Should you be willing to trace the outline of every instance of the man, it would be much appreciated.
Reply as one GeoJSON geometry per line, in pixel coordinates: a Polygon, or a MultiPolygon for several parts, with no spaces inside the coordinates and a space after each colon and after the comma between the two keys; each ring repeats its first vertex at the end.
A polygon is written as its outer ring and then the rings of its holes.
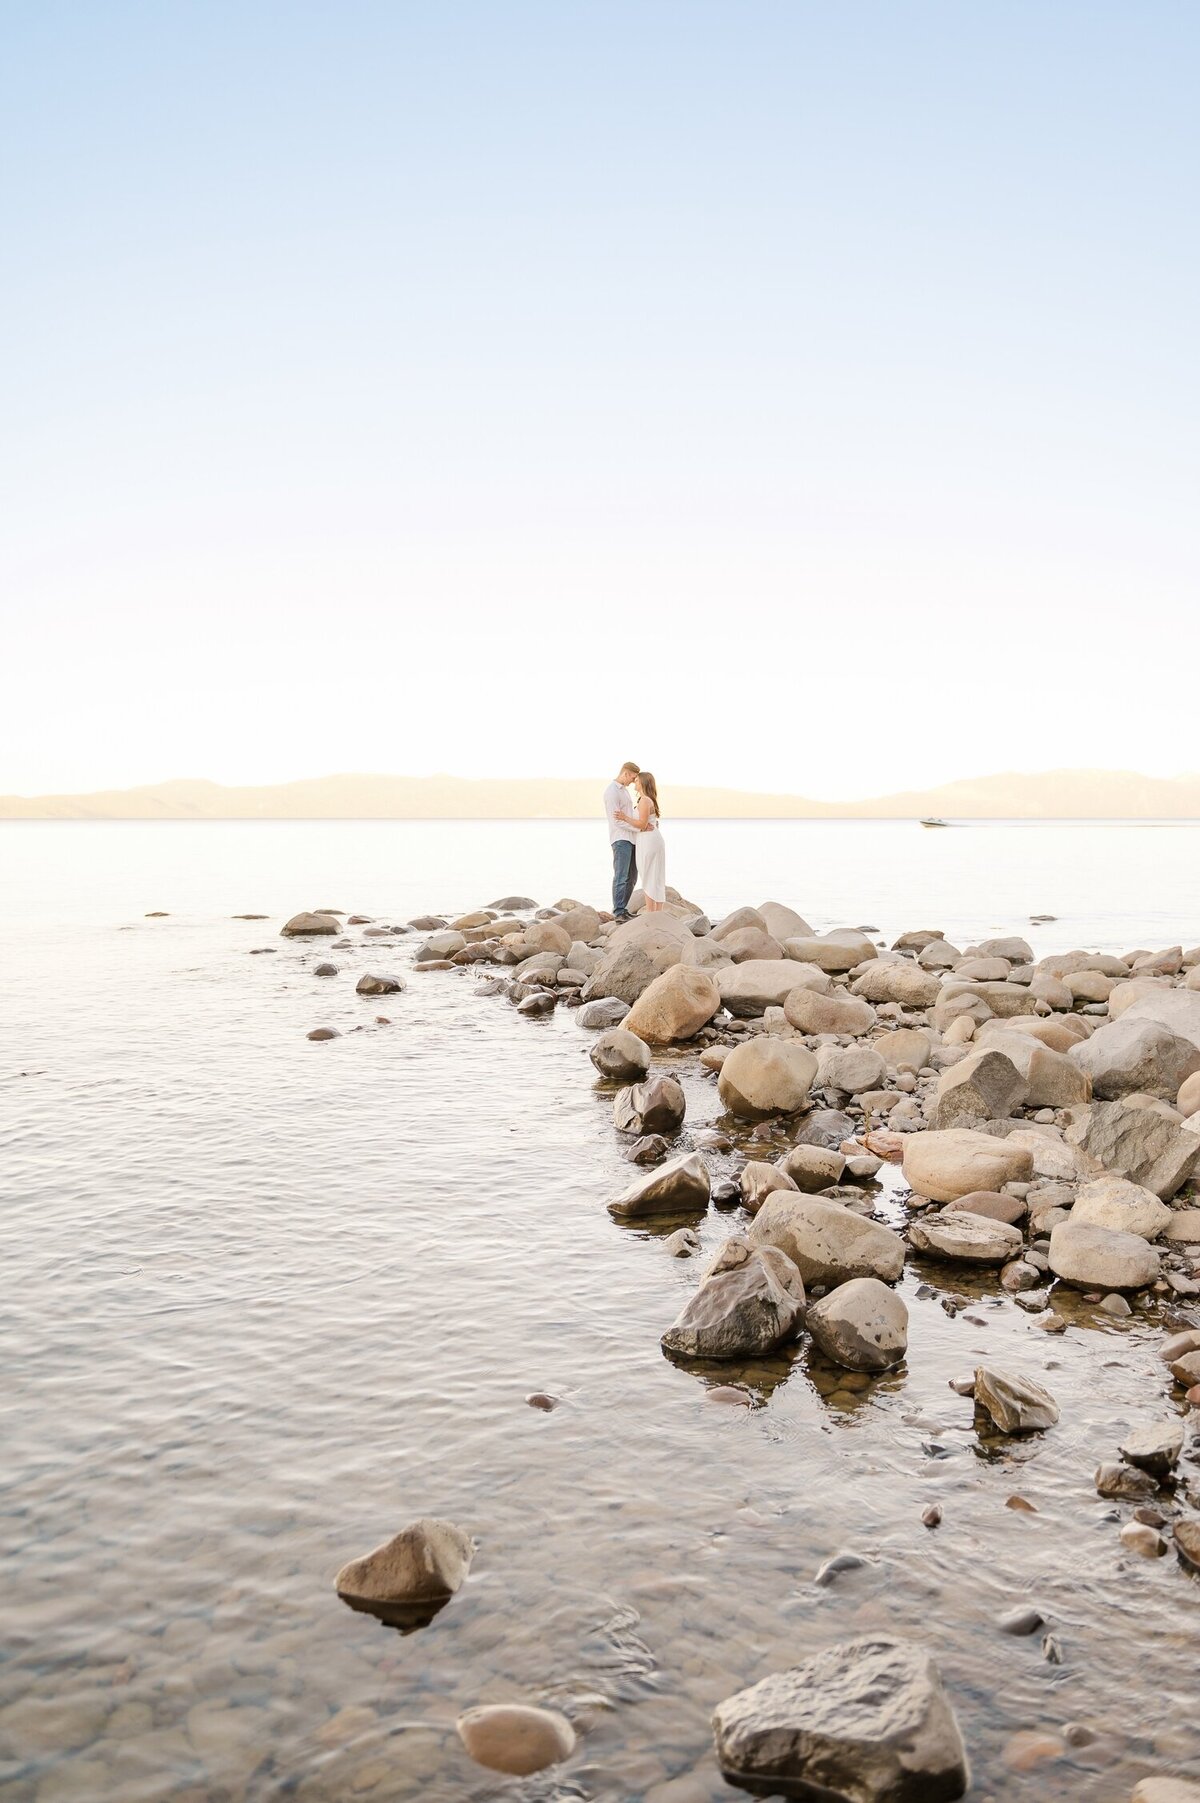
{"type": "Polygon", "coordinates": [[[618,811],[632,813],[632,803],[626,786],[640,773],[636,763],[626,762],[604,791],[604,802],[613,857],[613,913],[618,923],[628,920],[628,903],[636,877],[636,830],[617,818],[618,811]]]}

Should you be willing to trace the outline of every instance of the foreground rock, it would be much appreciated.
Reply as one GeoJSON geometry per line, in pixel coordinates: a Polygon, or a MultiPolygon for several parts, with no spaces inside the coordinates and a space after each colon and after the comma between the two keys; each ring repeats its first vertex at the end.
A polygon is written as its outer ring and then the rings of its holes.
{"type": "Polygon", "coordinates": [[[736,1046],[723,1062],[718,1079],[718,1089],[725,1108],[741,1119],[757,1120],[797,1111],[806,1104],[818,1064],[813,1054],[795,1043],[762,1036],[736,1046]]]}
{"type": "Polygon", "coordinates": [[[519,1704],[507,1703],[478,1706],[465,1712],[457,1720],[456,1729],[470,1757],[483,1767],[516,1776],[530,1775],[567,1759],[574,1750],[576,1736],[570,1721],[557,1711],[519,1704]]]}
{"type": "Polygon", "coordinates": [[[621,1091],[614,1100],[614,1124],[619,1131],[637,1136],[659,1133],[670,1137],[679,1131],[685,1117],[686,1103],[682,1088],[674,1079],[666,1076],[657,1076],[621,1091]]]}
{"type": "Polygon", "coordinates": [[[982,1408],[1002,1432],[1011,1434],[1042,1430],[1058,1423],[1060,1411],[1050,1392],[1034,1381],[1017,1374],[985,1366],[976,1367],[973,1393],[977,1407],[982,1408]]]}
{"type": "Polygon", "coordinates": [[[893,1230],[833,1203],[787,1191],[777,1191],[768,1196],[749,1230],[748,1237],[753,1245],[775,1244],[792,1259],[807,1286],[823,1285],[831,1288],[859,1277],[874,1277],[885,1283],[895,1282],[904,1267],[905,1244],[893,1230]]]}
{"type": "Polygon", "coordinates": [[[587,1003],[579,1009],[576,1015],[576,1023],[583,1029],[611,1028],[622,1023],[629,1013],[629,1004],[617,997],[600,999],[587,1003]]]}
{"type": "Polygon", "coordinates": [[[455,1524],[432,1518],[420,1518],[381,1546],[342,1567],[334,1581],[338,1593],[351,1607],[375,1614],[393,1625],[416,1625],[430,1618],[460,1587],[468,1573],[475,1546],[473,1539],[455,1524]]]}
{"type": "Polygon", "coordinates": [[[704,1159],[696,1152],[680,1157],[638,1179],[607,1207],[613,1218],[625,1220],[657,1215],[691,1212],[705,1208],[710,1198],[710,1175],[704,1159]]]}
{"type": "Polygon", "coordinates": [[[331,915],[312,912],[302,912],[291,918],[281,929],[281,936],[306,936],[333,935],[341,931],[341,926],[337,918],[331,915]]]}
{"type": "Polygon", "coordinates": [[[938,1086],[931,1119],[934,1130],[950,1129],[963,1120],[995,1120],[1008,1117],[1024,1102],[1028,1094],[1028,1085],[1012,1061],[1002,1051],[985,1049],[970,1055],[944,1072],[938,1086]]]}
{"type": "Polygon", "coordinates": [[[773,1675],[721,1703],[713,1717],[717,1761],[727,1779],[759,1793],[820,1799],[822,1803],[951,1803],[965,1794],[971,1779],[959,1728],[932,1661],[920,1647],[883,1636],[872,1636],[830,1647],[789,1670],[773,1675]]]}
{"type": "Polygon", "coordinates": [[[1033,1174],[1033,1153],[1026,1147],[1012,1145],[1008,1140],[964,1129],[917,1132],[906,1136],[903,1153],[903,1173],[915,1192],[936,1201],[949,1202],[978,1190],[997,1191],[1009,1182],[1029,1181],[1033,1174]]]}
{"type": "Polygon", "coordinates": [[[1159,1479],[1169,1476],[1179,1461],[1184,1442],[1184,1424],[1179,1418],[1135,1428],[1127,1434],[1119,1449],[1121,1457],[1126,1463],[1159,1479]]]}
{"type": "Polygon", "coordinates": [[[852,1279],[809,1306],[805,1323],[814,1342],[833,1362],[855,1371],[882,1371],[902,1361],[907,1348],[908,1311],[902,1298],[884,1283],[869,1277],[852,1279]]]}
{"type": "Polygon", "coordinates": [[[1023,1236],[1015,1226],[981,1214],[957,1210],[913,1218],[909,1225],[909,1240],[915,1249],[931,1257],[977,1264],[998,1265],[1018,1256],[1024,1245],[1023,1236]]]}
{"type": "Polygon", "coordinates": [[[650,1065],[649,1047],[633,1032],[618,1026],[601,1034],[590,1048],[589,1055],[593,1064],[603,1078],[635,1084],[645,1077],[650,1065]]]}
{"type": "Polygon", "coordinates": [[[663,1350],[684,1356],[718,1359],[759,1357],[795,1336],[804,1322],[805,1294],[800,1274],[791,1260],[773,1245],[753,1246],[741,1236],[733,1236],[723,1245],[675,1322],[662,1336],[663,1350]]]}
{"type": "Polygon", "coordinates": [[[720,991],[711,972],[690,965],[679,964],[672,967],[651,982],[634,1003],[624,1025],[648,1044],[663,1045],[692,1038],[717,1012],[721,1004],[720,991]]]}
{"type": "Polygon", "coordinates": [[[1139,1236],[1067,1220],[1052,1228],[1048,1258],[1053,1274],[1074,1287],[1106,1291],[1139,1289],[1157,1280],[1160,1267],[1159,1254],[1139,1236]]]}
{"type": "Polygon", "coordinates": [[[1159,1022],[1137,1016],[1130,1010],[1119,1018],[1101,1026],[1092,1036],[1071,1050],[1071,1058],[1091,1074],[1094,1094],[1101,1099],[1115,1099],[1135,1092],[1155,1095],[1173,1102],[1181,1084],[1192,1073],[1200,1070],[1200,1050],[1190,1041],[1159,1022]]]}

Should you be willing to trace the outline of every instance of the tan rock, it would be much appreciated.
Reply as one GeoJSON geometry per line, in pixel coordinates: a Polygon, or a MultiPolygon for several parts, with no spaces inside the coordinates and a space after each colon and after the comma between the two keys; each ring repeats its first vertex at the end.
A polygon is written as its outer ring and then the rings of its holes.
{"type": "Polygon", "coordinates": [[[383,1615],[388,1610],[443,1602],[460,1588],[468,1573],[475,1546],[473,1539],[455,1524],[431,1518],[420,1518],[371,1552],[344,1565],[334,1582],[339,1595],[353,1606],[383,1615]]]}
{"type": "Polygon", "coordinates": [[[847,1161],[845,1155],[835,1149],[806,1144],[802,1144],[793,1148],[780,1162],[777,1168],[787,1175],[795,1188],[808,1193],[814,1193],[839,1183],[845,1170],[847,1161]]]}
{"type": "Polygon", "coordinates": [[[782,1166],[759,1160],[749,1160],[739,1174],[740,1187],[747,1210],[752,1214],[756,1213],[769,1194],[778,1189],[796,1191],[799,1187],[790,1175],[782,1166]]]}
{"type": "Polygon", "coordinates": [[[788,957],[802,963],[814,963],[828,973],[841,973],[851,970],[865,959],[876,957],[875,946],[863,937],[850,937],[829,936],[793,937],[785,942],[784,948],[788,957]]]}
{"type": "Polygon", "coordinates": [[[902,1162],[905,1177],[917,1193],[945,1203],[977,1190],[999,1190],[1008,1182],[1031,1180],[1033,1173],[1033,1154],[1025,1147],[1013,1146],[1010,1140],[962,1129],[917,1132],[906,1136],[902,1162]]]}
{"type": "Polygon", "coordinates": [[[636,1000],[621,1026],[650,1045],[663,1045],[692,1038],[716,1014],[721,1004],[720,990],[714,976],[708,971],[680,963],[671,967],[653,981],[636,1000]]]}
{"type": "Polygon", "coordinates": [[[837,990],[823,994],[813,989],[798,986],[789,993],[784,1003],[784,1010],[788,1023],[804,1034],[821,1034],[858,1035],[867,1032],[876,1020],[875,1011],[869,1004],[837,990]]]}
{"type": "Polygon", "coordinates": [[[806,1104],[817,1065],[812,1054],[796,1043],[761,1036],[735,1047],[723,1063],[718,1079],[719,1093],[726,1108],[740,1118],[754,1120],[797,1111],[806,1104]]]}
{"type": "Polygon", "coordinates": [[[470,1757],[483,1767],[517,1776],[530,1775],[570,1758],[575,1746],[575,1732],[569,1720],[557,1711],[511,1703],[480,1705],[463,1713],[457,1720],[456,1729],[470,1757]]]}
{"type": "MultiPolygon", "coordinates": [[[[808,980],[801,974],[807,967],[799,965],[788,959],[776,960],[752,960],[719,968],[715,973],[722,1001],[732,1015],[743,1017],[759,1017],[770,1006],[783,1006],[794,987],[808,986],[808,980]]],[[[816,970],[818,981],[826,988],[829,984],[829,976],[816,970]]]]}
{"type": "Polygon", "coordinates": [[[904,1267],[905,1244],[893,1230],[833,1203],[780,1191],[769,1196],[750,1227],[748,1238],[753,1245],[775,1244],[795,1263],[806,1285],[822,1284],[831,1287],[858,1277],[875,1277],[884,1282],[895,1282],[904,1267]]]}
{"type": "Polygon", "coordinates": [[[906,959],[891,961],[877,959],[870,969],[855,980],[851,986],[854,995],[875,1004],[890,1002],[917,1009],[929,1007],[937,1001],[941,988],[938,978],[906,959]]]}
{"type": "Polygon", "coordinates": [[[915,1074],[929,1063],[932,1050],[932,1041],[929,1033],[920,1029],[902,1028],[880,1035],[872,1041],[872,1046],[884,1059],[889,1068],[899,1071],[909,1071],[915,1074]]]}

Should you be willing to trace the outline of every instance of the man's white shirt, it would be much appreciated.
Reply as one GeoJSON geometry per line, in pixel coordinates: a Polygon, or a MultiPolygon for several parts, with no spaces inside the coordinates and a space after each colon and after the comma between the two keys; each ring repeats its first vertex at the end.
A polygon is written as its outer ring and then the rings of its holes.
{"type": "Polygon", "coordinates": [[[617,810],[629,813],[633,812],[630,796],[626,788],[614,779],[604,790],[604,802],[608,823],[610,844],[621,841],[636,842],[638,836],[636,830],[616,818],[617,810]]]}

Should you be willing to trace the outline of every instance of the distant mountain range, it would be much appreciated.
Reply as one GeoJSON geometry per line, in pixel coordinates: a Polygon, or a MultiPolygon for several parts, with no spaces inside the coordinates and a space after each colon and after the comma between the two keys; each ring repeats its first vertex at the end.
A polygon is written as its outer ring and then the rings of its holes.
{"type": "MultiPolygon", "coordinates": [[[[440,775],[421,777],[343,774],[270,786],[232,787],[201,780],[174,780],[138,788],[73,795],[0,797],[0,819],[112,820],[536,818],[555,819],[593,816],[600,812],[600,794],[606,779],[471,779],[440,775]]],[[[1006,773],[959,781],[934,788],[838,802],[820,802],[797,796],[681,786],[663,791],[664,816],[679,818],[977,818],[1149,818],[1200,819],[1200,774],[1158,779],[1126,771],[1060,770],[1033,774],[1006,773]]]]}

